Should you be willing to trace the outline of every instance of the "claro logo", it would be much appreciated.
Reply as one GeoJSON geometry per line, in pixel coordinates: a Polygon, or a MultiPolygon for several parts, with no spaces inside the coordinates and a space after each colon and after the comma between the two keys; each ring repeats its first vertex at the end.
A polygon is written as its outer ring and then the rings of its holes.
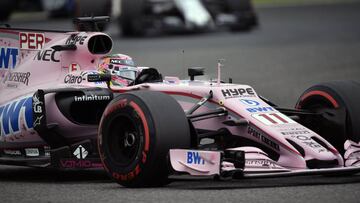
{"type": "Polygon", "coordinates": [[[67,74],[69,75],[66,75],[64,79],[64,83],[69,84],[80,84],[85,80],[87,79],[83,77],[85,76],[79,75],[67,74]]]}

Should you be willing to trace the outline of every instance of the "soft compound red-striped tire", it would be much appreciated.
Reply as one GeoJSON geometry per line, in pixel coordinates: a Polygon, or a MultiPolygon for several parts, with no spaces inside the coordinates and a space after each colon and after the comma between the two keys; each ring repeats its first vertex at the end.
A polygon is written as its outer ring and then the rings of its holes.
{"type": "Polygon", "coordinates": [[[161,186],[168,183],[168,155],[169,149],[176,148],[190,148],[190,131],[187,119],[183,110],[176,100],[170,96],[160,92],[144,91],[136,91],[134,92],[121,94],[109,103],[103,114],[99,127],[98,144],[100,156],[105,169],[112,178],[121,185],[128,187],[148,187],[161,186]]]}
{"type": "Polygon", "coordinates": [[[312,129],[323,137],[333,145],[340,153],[344,154],[344,142],[349,139],[355,142],[360,142],[360,83],[353,81],[335,81],[315,85],[306,90],[300,97],[296,105],[296,109],[305,109],[317,112],[322,113],[322,117],[314,119],[306,119],[301,120],[304,125],[312,129]]]}

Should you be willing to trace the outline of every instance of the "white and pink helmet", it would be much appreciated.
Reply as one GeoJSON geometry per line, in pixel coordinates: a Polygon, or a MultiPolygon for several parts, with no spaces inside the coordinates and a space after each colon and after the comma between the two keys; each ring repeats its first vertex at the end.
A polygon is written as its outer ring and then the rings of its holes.
{"type": "Polygon", "coordinates": [[[123,86],[127,86],[133,81],[134,81],[138,73],[139,69],[137,68],[135,63],[131,57],[127,55],[121,54],[114,54],[112,55],[107,55],[101,58],[98,64],[98,70],[105,73],[110,73],[112,76],[112,84],[114,85],[123,86]]]}

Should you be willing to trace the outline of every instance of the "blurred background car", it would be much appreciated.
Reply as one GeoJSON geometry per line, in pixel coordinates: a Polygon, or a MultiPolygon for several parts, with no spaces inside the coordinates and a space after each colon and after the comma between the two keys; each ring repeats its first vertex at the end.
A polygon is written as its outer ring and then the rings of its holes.
{"type": "Polygon", "coordinates": [[[14,11],[28,12],[37,11],[43,11],[47,12],[48,16],[53,18],[62,17],[87,16],[94,15],[92,16],[107,15],[111,14],[111,0],[103,0],[99,1],[95,0],[0,0],[0,21],[6,21],[14,11]]]}
{"type": "Polygon", "coordinates": [[[120,26],[122,29],[122,34],[125,36],[140,36],[146,34],[146,31],[150,29],[162,30],[166,32],[200,32],[209,31],[219,27],[228,27],[234,31],[250,30],[258,24],[257,16],[252,5],[251,0],[122,0],[121,5],[120,26]]]}
{"type": "MultiPolygon", "coordinates": [[[[112,16],[113,19],[118,19],[120,29],[123,36],[131,37],[132,36],[143,36],[150,32],[183,33],[212,31],[218,28],[227,27],[233,31],[241,31],[250,30],[258,25],[258,19],[252,4],[251,0],[100,0],[5,0],[0,0],[0,21],[6,21],[14,11],[28,12],[33,11],[45,11],[49,18],[90,16],[112,16]]],[[[100,26],[102,31],[104,26],[100,26]]]]}

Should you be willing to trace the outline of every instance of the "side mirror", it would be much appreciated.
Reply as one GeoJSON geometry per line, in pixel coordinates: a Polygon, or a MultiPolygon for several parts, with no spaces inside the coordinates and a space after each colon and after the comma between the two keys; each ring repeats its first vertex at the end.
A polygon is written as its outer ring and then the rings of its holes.
{"type": "Polygon", "coordinates": [[[188,68],[188,76],[190,76],[190,80],[193,81],[195,77],[195,76],[199,76],[204,75],[204,72],[205,68],[201,67],[191,67],[193,68],[188,68]]]}
{"type": "Polygon", "coordinates": [[[112,77],[111,78],[111,74],[91,74],[87,75],[87,78],[88,82],[110,82],[112,77]]]}

